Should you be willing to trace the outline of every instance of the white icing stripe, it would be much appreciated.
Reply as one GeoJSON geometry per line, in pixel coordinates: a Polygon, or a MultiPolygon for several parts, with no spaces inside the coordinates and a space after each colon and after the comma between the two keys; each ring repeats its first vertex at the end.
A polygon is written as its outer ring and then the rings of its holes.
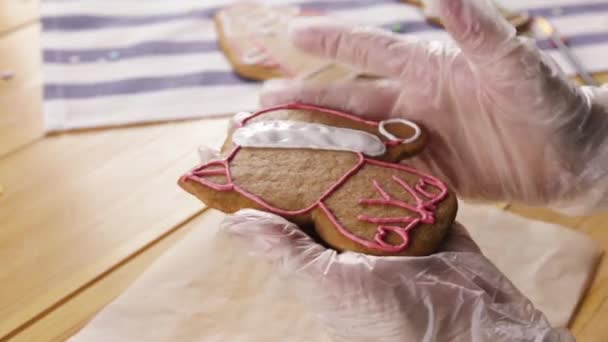
{"type": "Polygon", "coordinates": [[[386,151],[385,145],[377,136],[363,131],[336,127],[315,123],[298,122],[292,121],[275,120],[251,123],[236,130],[232,138],[235,144],[245,147],[284,148],[298,148],[343,151],[360,152],[371,157],[383,155],[386,151]]]}

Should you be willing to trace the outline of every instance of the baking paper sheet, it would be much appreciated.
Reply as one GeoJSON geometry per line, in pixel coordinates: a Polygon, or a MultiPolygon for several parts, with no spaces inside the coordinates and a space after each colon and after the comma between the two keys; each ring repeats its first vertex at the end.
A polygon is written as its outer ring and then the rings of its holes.
{"type": "MultiPolygon", "coordinates": [[[[329,341],[311,313],[292,295],[280,276],[274,273],[267,263],[248,256],[239,246],[220,234],[216,234],[222,215],[215,211],[207,211],[205,223],[195,229],[162,256],[130,289],[108,306],[87,326],[69,341],[75,342],[108,341],[118,342],[125,341],[204,341],[208,342],[223,341],[329,341]]],[[[467,227],[486,255],[544,312],[555,326],[565,326],[571,317],[578,302],[584,293],[601,253],[598,244],[586,236],[563,227],[518,217],[495,207],[461,204],[458,219],[467,227]]]]}

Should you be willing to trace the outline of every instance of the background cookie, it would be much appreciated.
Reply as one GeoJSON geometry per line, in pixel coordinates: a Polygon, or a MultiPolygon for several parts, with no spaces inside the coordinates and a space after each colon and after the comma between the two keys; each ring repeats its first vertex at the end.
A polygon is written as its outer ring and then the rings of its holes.
{"type": "Polygon", "coordinates": [[[301,53],[293,54],[298,56],[299,64],[289,65],[285,60],[293,60],[292,56],[281,56],[281,54],[296,50],[289,47],[289,43],[281,33],[286,32],[288,22],[296,17],[318,15],[311,12],[305,12],[294,6],[269,6],[253,3],[244,3],[227,7],[218,11],[214,19],[220,47],[236,72],[242,77],[254,80],[264,80],[282,77],[292,77],[301,72],[323,64],[320,60],[310,57],[302,58],[301,53]]]}
{"type": "Polygon", "coordinates": [[[426,137],[418,127],[405,121],[385,122],[364,121],[348,114],[311,106],[294,104],[261,111],[246,119],[241,127],[229,136],[223,148],[224,158],[201,165],[182,177],[179,182],[180,186],[213,208],[229,213],[245,208],[253,208],[278,214],[302,226],[314,224],[316,232],[330,246],[341,251],[347,250],[377,255],[429,255],[437,249],[454,220],[457,208],[455,197],[441,181],[407,166],[392,162],[414,155],[423,149],[426,137]]]}
{"type": "Polygon", "coordinates": [[[326,83],[355,78],[361,76],[349,68],[329,62],[323,59],[304,54],[292,45],[286,34],[288,22],[299,16],[312,16],[321,15],[320,13],[302,10],[297,7],[281,7],[269,6],[253,3],[245,3],[227,7],[219,11],[215,17],[216,29],[220,46],[236,73],[245,78],[255,80],[267,80],[273,78],[288,78],[297,77],[311,82],[326,83]]]}
{"type": "Polygon", "coordinates": [[[279,11],[289,14],[297,9],[286,8],[279,10],[262,7],[249,4],[239,4],[222,9],[216,15],[214,19],[220,47],[236,72],[243,77],[255,80],[263,80],[283,76],[284,72],[272,57],[268,55],[256,38],[273,29],[278,23],[274,18],[278,16],[274,14],[279,11]]]}

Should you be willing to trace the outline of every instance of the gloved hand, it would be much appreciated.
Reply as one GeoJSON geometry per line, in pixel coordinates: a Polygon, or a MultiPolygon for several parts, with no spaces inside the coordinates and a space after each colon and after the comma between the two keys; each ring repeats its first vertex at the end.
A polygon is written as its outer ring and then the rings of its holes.
{"type": "Polygon", "coordinates": [[[461,197],[473,199],[517,201],[529,204],[564,206],[574,209],[600,207],[608,205],[608,89],[580,88],[569,81],[549,57],[539,50],[531,40],[516,36],[516,32],[487,0],[443,0],[439,2],[441,19],[459,47],[418,40],[412,36],[394,34],[379,29],[351,27],[317,19],[297,21],[290,27],[291,37],[296,47],[307,53],[348,65],[362,73],[377,75],[380,79],[357,80],[321,86],[296,80],[269,82],[263,93],[262,104],[266,106],[296,101],[340,109],[363,116],[378,118],[402,116],[420,123],[430,132],[431,140],[425,153],[407,162],[415,167],[445,179],[461,197]]]}
{"type": "Polygon", "coordinates": [[[303,304],[307,305],[327,331],[337,341],[357,342],[362,341],[414,341],[421,342],[440,341],[444,342],[457,341],[575,341],[567,331],[552,329],[545,318],[482,254],[463,228],[456,224],[440,253],[426,257],[377,257],[348,252],[339,254],[316,243],[293,224],[278,216],[253,210],[243,210],[223,219],[221,231],[246,244],[244,250],[273,263],[278,273],[286,277],[286,284],[303,304]]]}

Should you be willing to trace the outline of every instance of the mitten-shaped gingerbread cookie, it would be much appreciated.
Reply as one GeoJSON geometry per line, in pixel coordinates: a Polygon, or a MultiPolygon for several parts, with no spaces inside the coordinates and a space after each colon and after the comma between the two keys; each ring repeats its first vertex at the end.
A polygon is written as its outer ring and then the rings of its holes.
{"type": "Polygon", "coordinates": [[[425,144],[425,133],[414,123],[401,119],[370,121],[343,112],[301,104],[291,104],[263,110],[244,116],[237,128],[230,133],[222,149],[223,158],[200,165],[180,178],[179,185],[212,208],[231,213],[248,207],[277,214],[304,227],[312,225],[320,238],[330,246],[339,251],[352,251],[375,255],[398,255],[419,256],[431,254],[437,249],[455,219],[457,204],[455,196],[441,180],[398,162],[421,151],[425,144]]]}

